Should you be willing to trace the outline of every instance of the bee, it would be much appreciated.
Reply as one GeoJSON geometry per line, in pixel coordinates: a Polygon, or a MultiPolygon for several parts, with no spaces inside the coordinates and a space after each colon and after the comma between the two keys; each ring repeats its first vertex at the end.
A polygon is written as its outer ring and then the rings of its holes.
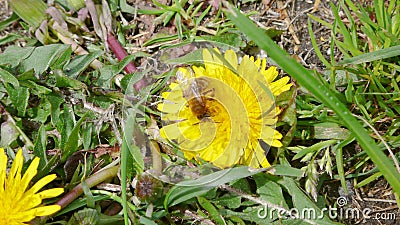
{"type": "Polygon", "coordinates": [[[199,78],[194,77],[192,69],[190,72],[190,76],[188,77],[180,71],[178,69],[177,74],[177,79],[181,86],[183,91],[183,95],[187,100],[188,105],[193,114],[200,120],[210,116],[206,102],[208,97],[205,96],[212,91],[211,89],[207,90],[208,89],[209,81],[204,77],[197,77],[199,78]]]}

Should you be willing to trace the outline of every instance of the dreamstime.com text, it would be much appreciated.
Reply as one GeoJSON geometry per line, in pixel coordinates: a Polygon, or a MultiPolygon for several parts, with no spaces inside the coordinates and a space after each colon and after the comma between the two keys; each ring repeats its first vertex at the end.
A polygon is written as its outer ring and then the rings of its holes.
{"type": "Polygon", "coordinates": [[[369,208],[360,209],[356,208],[343,208],[347,203],[346,199],[339,197],[337,201],[337,205],[341,208],[336,208],[332,207],[326,208],[322,208],[321,210],[317,210],[313,208],[304,208],[300,210],[295,208],[288,209],[278,208],[268,208],[268,206],[263,206],[258,209],[258,217],[262,219],[268,218],[272,220],[277,218],[282,219],[295,219],[316,220],[321,219],[325,216],[328,216],[329,218],[334,220],[339,219],[351,219],[360,220],[358,219],[367,220],[373,219],[376,220],[396,220],[396,213],[382,212],[373,212],[373,210],[369,208]]]}

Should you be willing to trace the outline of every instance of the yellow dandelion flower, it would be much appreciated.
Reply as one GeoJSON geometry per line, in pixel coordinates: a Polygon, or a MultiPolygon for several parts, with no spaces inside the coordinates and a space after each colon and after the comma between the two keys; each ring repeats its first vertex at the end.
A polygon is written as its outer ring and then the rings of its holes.
{"type": "Polygon", "coordinates": [[[0,224],[9,225],[21,225],[26,224],[37,216],[45,216],[50,215],[58,211],[61,207],[58,205],[45,206],[41,205],[43,199],[55,197],[63,193],[63,188],[55,188],[46,190],[39,192],[38,191],[56,178],[56,174],[45,176],[28,189],[29,184],[34,176],[37,174],[37,170],[39,163],[39,158],[36,157],[31,163],[23,175],[21,173],[24,161],[22,154],[22,150],[19,150],[13,162],[9,172],[7,175],[7,158],[3,148],[0,148],[0,224]]]}
{"type": "Polygon", "coordinates": [[[187,159],[204,160],[212,163],[221,168],[226,168],[238,164],[247,165],[254,168],[269,167],[270,165],[266,158],[262,142],[270,146],[279,147],[283,146],[279,140],[283,137],[275,128],[278,113],[280,109],[274,104],[275,97],[290,89],[289,77],[284,77],[274,81],[278,75],[276,67],[266,68],[266,59],[255,59],[244,55],[239,65],[237,56],[234,51],[228,50],[223,56],[215,49],[213,54],[208,50],[203,50],[203,67],[194,66],[190,68],[179,68],[177,72],[177,81],[170,85],[171,91],[162,93],[164,101],[157,107],[162,113],[162,120],[166,125],[161,128],[161,136],[177,143],[187,159]]]}

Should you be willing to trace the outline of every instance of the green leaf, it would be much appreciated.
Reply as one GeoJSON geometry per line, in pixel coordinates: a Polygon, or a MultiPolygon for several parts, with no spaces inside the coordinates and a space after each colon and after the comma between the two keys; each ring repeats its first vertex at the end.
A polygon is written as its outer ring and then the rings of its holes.
{"type": "Polygon", "coordinates": [[[100,214],[100,219],[98,223],[95,225],[111,225],[109,224],[116,225],[123,225],[125,224],[123,218],[123,217],[118,214],[117,214],[113,216],[106,215],[104,214],[100,214]]]}
{"type": "Polygon", "coordinates": [[[271,180],[271,175],[267,174],[260,173],[253,176],[256,183],[257,189],[257,193],[259,194],[259,198],[267,202],[277,205],[279,205],[286,208],[287,206],[284,199],[281,187],[275,182],[271,180]]]}
{"type": "MultiPolygon", "coordinates": [[[[248,224],[267,225],[275,224],[272,222],[276,220],[270,218],[269,215],[270,215],[270,211],[268,211],[267,216],[264,218],[260,211],[264,211],[262,205],[258,205],[254,207],[247,207],[241,212],[234,211],[221,209],[220,211],[222,215],[226,218],[238,217],[239,218],[247,222],[244,224],[248,224]]],[[[275,223],[278,224],[286,224],[286,220],[280,220],[279,223],[275,223]]],[[[296,224],[299,225],[303,225],[303,224],[296,220],[296,224]]]]}
{"type": "Polygon", "coordinates": [[[75,11],[75,12],[80,10],[81,8],[85,7],[85,1],[79,0],[66,0],[66,4],[70,10],[75,11]]]}
{"type": "Polygon", "coordinates": [[[139,148],[131,142],[133,137],[137,138],[137,136],[134,136],[134,130],[137,129],[136,116],[136,112],[137,108],[127,108],[126,111],[126,118],[124,121],[124,131],[122,143],[121,148],[121,172],[122,202],[125,222],[127,223],[128,219],[127,214],[128,207],[127,204],[127,195],[126,191],[127,183],[126,184],[127,179],[132,177],[133,173],[142,174],[144,169],[144,161],[139,148]]]}
{"type": "Polygon", "coordinates": [[[95,51],[97,52],[92,52],[88,54],[84,55],[80,55],[75,57],[72,61],[64,66],[64,69],[65,73],[68,77],[75,78],[83,71],[96,59],[97,59],[102,52],[100,51],[95,51]]]}
{"type": "Polygon", "coordinates": [[[0,133],[0,145],[3,146],[10,146],[19,136],[19,132],[14,123],[9,119],[8,120],[2,123],[1,122],[0,133]]]}
{"type": "Polygon", "coordinates": [[[198,202],[201,206],[204,209],[208,212],[212,220],[216,222],[216,223],[221,225],[225,225],[226,223],[223,218],[220,214],[218,210],[213,206],[211,202],[206,199],[206,198],[200,196],[198,197],[197,198],[198,202]]]}
{"type": "Polygon", "coordinates": [[[227,207],[231,209],[235,209],[240,207],[241,205],[242,198],[240,196],[230,195],[226,195],[228,196],[223,196],[215,199],[213,202],[215,202],[216,205],[221,205],[225,207],[227,207]]]}
{"type": "Polygon", "coordinates": [[[212,7],[211,3],[205,10],[204,9],[200,16],[196,16],[199,11],[202,10],[202,6],[204,5],[200,4],[199,4],[193,12],[191,16],[191,17],[195,17],[195,27],[198,27],[203,19],[207,16],[212,7]]]}
{"type": "Polygon", "coordinates": [[[10,65],[13,67],[17,66],[18,65],[24,60],[31,55],[35,48],[33,47],[28,47],[24,48],[18,47],[13,45],[13,46],[8,47],[4,52],[5,53],[0,54],[0,65],[10,65]]]}
{"type": "Polygon", "coordinates": [[[157,223],[156,223],[152,220],[146,217],[142,216],[140,216],[139,222],[141,223],[139,224],[148,225],[157,225],[157,223]]]}
{"type": "Polygon", "coordinates": [[[330,123],[326,122],[327,123],[320,123],[316,124],[313,126],[314,132],[314,138],[317,139],[326,139],[330,140],[331,139],[342,140],[347,139],[352,134],[345,128],[340,127],[338,124],[334,123],[330,123]]]}
{"type": "Polygon", "coordinates": [[[53,93],[46,95],[46,99],[50,102],[51,106],[51,121],[53,125],[56,125],[58,122],[60,118],[60,107],[64,100],[63,98],[53,93]]]}
{"type": "Polygon", "coordinates": [[[275,175],[282,176],[288,176],[301,178],[303,175],[303,171],[300,169],[288,166],[282,165],[276,165],[275,167],[274,165],[274,170],[275,170],[273,174],[275,175]]]}
{"type": "Polygon", "coordinates": [[[86,119],[87,115],[88,117],[89,112],[86,112],[78,121],[75,125],[70,134],[68,137],[67,141],[63,150],[62,158],[62,162],[65,162],[69,156],[70,156],[78,149],[79,143],[79,133],[81,129],[82,124],[86,119]]]}
{"type": "Polygon", "coordinates": [[[176,13],[178,14],[175,14],[175,26],[177,30],[177,32],[179,39],[183,40],[184,36],[183,35],[183,31],[182,27],[183,29],[182,20],[180,14],[176,13]]]}
{"type": "Polygon", "coordinates": [[[139,52],[134,54],[130,55],[129,55],[119,62],[113,65],[106,65],[102,68],[100,70],[100,74],[101,74],[98,81],[98,84],[103,87],[107,87],[110,86],[111,79],[122,71],[127,64],[133,61],[138,57],[142,57],[148,55],[142,52],[139,52]]]}
{"type": "Polygon", "coordinates": [[[342,42],[336,39],[334,39],[334,43],[338,46],[341,51],[345,56],[345,58],[348,54],[347,51],[348,53],[354,56],[362,55],[363,53],[364,52],[360,51],[358,47],[351,44],[342,42]]]}
{"type": "Polygon", "coordinates": [[[76,120],[75,119],[75,115],[73,110],[69,105],[65,104],[63,106],[63,111],[61,115],[60,116],[61,120],[60,122],[56,124],[61,135],[60,146],[61,149],[64,149],[67,141],[75,124],[76,120]]]}
{"type": "Polygon", "coordinates": [[[94,126],[94,124],[92,123],[87,123],[84,125],[83,132],[83,141],[84,149],[88,150],[89,149],[92,142],[92,133],[94,126]]]}
{"type": "Polygon", "coordinates": [[[124,139],[126,143],[127,150],[130,152],[130,156],[132,157],[133,161],[133,167],[135,168],[135,172],[138,174],[142,174],[144,170],[144,162],[142,154],[138,145],[142,143],[139,143],[139,139],[144,138],[143,134],[141,132],[138,127],[139,125],[136,121],[136,110],[138,109],[127,109],[127,118],[125,122],[124,133],[124,139]],[[136,144],[132,143],[132,137],[134,137],[136,144]]]}
{"type": "Polygon", "coordinates": [[[72,48],[67,48],[64,52],[60,53],[60,55],[51,63],[50,68],[50,69],[55,70],[62,70],[65,65],[70,62],[72,53],[73,53],[72,48]]]}
{"type": "Polygon", "coordinates": [[[102,68],[100,70],[100,76],[98,80],[98,85],[102,86],[103,87],[109,87],[111,84],[111,79],[116,75],[120,73],[126,65],[134,59],[134,57],[130,56],[128,56],[126,57],[118,63],[114,65],[106,65],[102,68]]]}
{"type": "Polygon", "coordinates": [[[224,34],[212,36],[210,35],[196,36],[194,39],[195,42],[212,42],[215,47],[219,47],[223,49],[238,49],[245,46],[245,44],[240,35],[232,33],[228,33],[224,34]]]}
{"type": "Polygon", "coordinates": [[[132,137],[133,136],[127,136],[126,133],[132,132],[130,131],[125,131],[124,134],[121,147],[120,149],[121,153],[121,177],[122,199],[122,204],[125,223],[128,224],[128,217],[127,192],[126,190],[127,186],[127,182],[128,176],[131,177],[133,172],[133,164],[132,155],[127,153],[129,153],[129,148],[132,137]]]}
{"type": "Polygon", "coordinates": [[[151,72],[151,68],[148,68],[143,71],[132,73],[125,75],[121,80],[120,84],[124,91],[131,88],[132,87],[128,86],[136,83],[143,78],[146,73],[147,75],[150,70],[151,72]]]}
{"type": "Polygon", "coordinates": [[[144,169],[144,162],[142,154],[139,147],[135,145],[130,145],[129,150],[133,160],[134,166],[137,172],[141,172],[138,174],[142,174],[144,169]]]}
{"type": "Polygon", "coordinates": [[[60,70],[56,71],[55,70],[56,86],[59,87],[69,87],[75,90],[78,90],[87,89],[87,86],[83,83],[75,79],[70,78],[64,75],[62,71],[60,70]]]}
{"type": "Polygon", "coordinates": [[[197,50],[196,50],[185,55],[181,57],[177,58],[172,58],[169,56],[168,51],[165,51],[164,55],[160,57],[160,59],[164,58],[166,64],[199,64],[203,59],[203,54],[202,56],[203,49],[201,48],[197,50]]]}
{"type": "Polygon", "coordinates": [[[6,84],[5,86],[10,97],[10,99],[14,106],[17,110],[18,112],[18,116],[25,116],[26,110],[26,108],[28,104],[29,95],[29,91],[28,88],[23,87],[19,86],[20,87],[14,87],[10,85],[6,84]]]}
{"type": "Polygon", "coordinates": [[[249,167],[243,166],[241,167],[234,167],[236,168],[222,170],[199,178],[194,180],[184,181],[177,184],[167,193],[164,203],[164,207],[167,208],[185,201],[198,196],[205,193],[212,188],[217,187],[221,185],[235,180],[253,175],[266,170],[267,169],[253,170],[249,169],[249,167]]]}
{"type": "Polygon", "coordinates": [[[38,132],[38,136],[35,143],[33,151],[34,151],[34,155],[40,158],[40,161],[38,169],[41,170],[42,170],[47,163],[48,163],[46,151],[46,146],[47,142],[45,126],[46,125],[42,124],[38,132]]]}
{"type": "Polygon", "coordinates": [[[25,81],[32,81],[36,83],[41,83],[39,79],[35,76],[35,73],[33,69],[26,71],[22,73],[15,77],[17,77],[17,78],[20,82],[25,81]]]}
{"type": "Polygon", "coordinates": [[[152,39],[151,39],[144,43],[143,44],[144,48],[146,46],[150,46],[155,44],[160,43],[166,42],[178,39],[178,35],[176,34],[172,34],[174,35],[163,36],[159,37],[157,36],[152,39]]]}
{"type": "Polygon", "coordinates": [[[29,57],[22,61],[21,66],[23,70],[24,72],[33,68],[34,70],[37,74],[41,74],[49,68],[54,63],[61,57],[63,57],[65,52],[68,51],[69,45],[59,44],[54,44],[50,45],[42,46],[34,48],[33,52],[29,55],[29,57]]]}
{"type": "Polygon", "coordinates": [[[37,175],[34,177],[33,181],[35,182],[39,180],[43,177],[48,175],[55,167],[56,163],[59,163],[60,157],[60,153],[58,150],[55,155],[51,157],[42,169],[43,170],[39,170],[37,175]]]}
{"type": "Polygon", "coordinates": [[[305,214],[305,218],[315,222],[316,224],[321,225],[328,225],[335,224],[334,222],[329,219],[327,215],[322,212],[314,202],[305,194],[303,190],[301,190],[293,179],[287,177],[283,177],[283,179],[277,182],[284,186],[292,197],[293,206],[299,213],[304,212],[305,214]],[[318,218],[318,216],[324,215],[322,218],[318,218]],[[308,213],[312,216],[307,216],[307,212],[308,213]],[[316,215],[315,217],[311,215],[316,215]]]}
{"type": "Polygon", "coordinates": [[[19,83],[17,78],[15,78],[12,74],[5,70],[1,68],[0,69],[0,77],[3,82],[6,83],[12,84],[15,87],[19,87],[19,83]]]}
{"type": "Polygon", "coordinates": [[[126,2],[126,0],[121,0],[119,1],[120,7],[122,12],[133,14],[137,13],[137,8],[133,7],[126,2]]]}
{"type": "Polygon", "coordinates": [[[52,93],[51,92],[51,90],[45,87],[40,85],[33,81],[29,80],[20,80],[20,85],[28,88],[31,92],[31,93],[40,97],[46,94],[52,93]]]}

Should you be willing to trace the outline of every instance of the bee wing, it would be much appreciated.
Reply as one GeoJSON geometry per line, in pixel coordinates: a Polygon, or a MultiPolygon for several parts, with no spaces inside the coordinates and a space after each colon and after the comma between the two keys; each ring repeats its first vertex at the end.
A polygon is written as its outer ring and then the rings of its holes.
{"type": "Polygon", "coordinates": [[[176,73],[176,75],[177,81],[181,84],[187,83],[188,78],[182,71],[178,69],[176,73]]]}
{"type": "Polygon", "coordinates": [[[200,101],[202,101],[200,90],[198,87],[196,80],[197,80],[194,76],[193,71],[189,68],[187,69],[190,71],[190,75],[188,76],[181,71],[179,69],[176,73],[176,76],[177,80],[181,86],[183,92],[183,96],[189,100],[194,97],[198,99],[200,101]]]}

